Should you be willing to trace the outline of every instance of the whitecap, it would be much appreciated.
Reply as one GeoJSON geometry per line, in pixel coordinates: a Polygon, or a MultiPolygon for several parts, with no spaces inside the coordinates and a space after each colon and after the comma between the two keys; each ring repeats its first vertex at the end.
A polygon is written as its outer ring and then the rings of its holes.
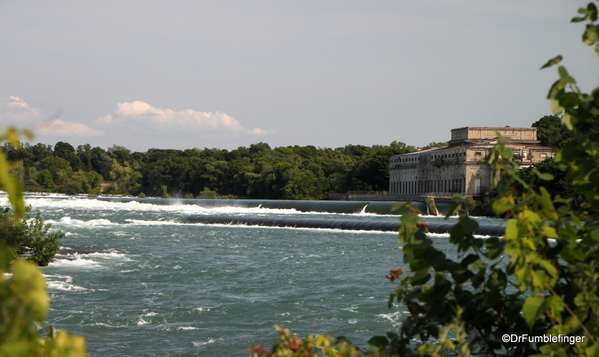
{"type": "Polygon", "coordinates": [[[72,283],[73,279],[71,276],[65,275],[43,275],[46,279],[48,289],[52,290],[73,291],[83,291],[88,289],[81,286],[76,285],[72,283]]]}
{"type": "Polygon", "coordinates": [[[211,344],[217,341],[213,340],[215,339],[210,338],[206,341],[202,341],[204,342],[198,341],[192,341],[193,346],[196,347],[201,347],[205,345],[211,344]]]}
{"type": "Polygon", "coordinates": [[[341,308],[341,310],[347,311],[355,313],[359,312],[357,311],[358,307],[357,305],[352,305],[351,307],[347,308],[341,308]]]}
{"type": "Polygon", "coordinates": [[[81,254],[84,256],[97,257],[109,259],[117,259],[125,261],[130,261],[132,260],[126,256],[128,255],[125,254],[112,251],[113,252],[94,252],[85,254],[81,254]]]}
{"type": "Polygon", "coordinates": [[[88,259],[83,259],[81,254],[75,253],[73,254],[67,254],[63,256],[67,259],[56,259],[48,265],[51,267],[76,267],[87,268],[96,267],[100,264],[94,260],[88,259]]]}
{"type": "Polygon", "coordinates": [[[401,321],[402,315],[408,311],[403,312],[401,311],[396,311],[391,313],[383,314],[378,314],[377,316],[381,317],[390,321],[394,327],[401,325],[401,321]]]}
{"type": "Polygon", "coordinates": [[[205,312],[210,311],[212,310],[210,308],[198,307],[199,308],[194,308],[193,310],[201,312],[205,312]]]}
{"type": "Polygon", "coordinates": [[[82,291],[87,290],[89,289],[83,287],[72,284],[62,281],[47,281],[47,283],[48,289],[52,290],[73,291],[82,291]]]}
{"type": "Polygon", "coordinates": [[[114,223],[109,220],[105,219],[94,219],[87,221],[72,218],[67,216],[61,218],[58,221],[54,220],[47,220],[44,222],[54,225],[83,227],[87,227],[94,228],[105,226],[113,226],[119,223],[114,223]]]}

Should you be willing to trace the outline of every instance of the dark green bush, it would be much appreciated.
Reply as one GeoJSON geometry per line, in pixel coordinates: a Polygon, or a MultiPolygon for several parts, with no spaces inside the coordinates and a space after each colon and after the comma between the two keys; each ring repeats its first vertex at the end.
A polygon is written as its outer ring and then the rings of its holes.
{"type": "Polygon", "coordinates": [[[11,251],[13,258],[21,257],[35,262],[41,266],[46,266],[53,260],[61,244],[60,240],[64,237],[63,231],[50,231],[51,224],[46,223],[40,218],[39,214],[32,218],[14,218],[8,208],[3,208],[0,212],[0,241],[4,241],[11,251]]]}

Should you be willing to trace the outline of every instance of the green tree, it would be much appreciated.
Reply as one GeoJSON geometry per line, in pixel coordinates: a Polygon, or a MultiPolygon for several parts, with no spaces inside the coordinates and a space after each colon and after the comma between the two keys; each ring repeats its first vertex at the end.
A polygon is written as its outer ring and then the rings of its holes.
{"type": "Polygon", "coordinates": [[[561,147],[569,139],[573,137],[572,132],[567,129],[562,123],[560,118],[555,115],[545,116],[531,125],[537,128],[537,135],[541,145],[552,147],[561,147]]]}
{"type": "Polygon", "coordinates": [[[54,177],[51,172],[47,169],[43,169],[37,173],[36,180],[37,183],[44,189],[51,192],[55,188],[54,177]]]}
{"type": "Polygon", "coordinates": [[[77,155],[75,150],[73,146],[64,142],[60,141],[55,144],[54,149],[54,155],[57,157],[62,158],[69,162],[70,166],[74,172],[83,167],[83,164],[81,160],[77,155]]]}
{"type": "Polygon", "coordinates": [[[49,156],[36,163],[36,167],[38,171],[48,170],[52,175],[54,182],[64,183],[73,171],[69,162],[63,158],[55,156],[49,156]]]}

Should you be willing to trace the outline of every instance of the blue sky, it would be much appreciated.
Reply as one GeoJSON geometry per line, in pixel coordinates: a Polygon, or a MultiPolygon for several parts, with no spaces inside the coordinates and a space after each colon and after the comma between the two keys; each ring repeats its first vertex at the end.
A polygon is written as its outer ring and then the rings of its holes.
{"type": "Polygon", "coordinates": [[[599,71],[593,50],[580,42],[584,25],[568,22],[587,1],[539,0],[455,0],[283,1],[279,0],[159,1],[0,1],[0,124],[31,128],[36,135],[32,143],[66,141],[76,146],[87,143],[105,148],[117,144],[140,152],[152,148],[234,148],[264,141],[273,146],[310,145],[333,148],[349,144],[384,145],[395,140],[420,147],[432,141],[448,141],[451,129],[466,126],[528,126],[550,111],[545,95],[557,75],[555,69],[538,70],[548,59],[560,54],[565,57],[564,63],[584,91],[596,87],[599,71]]]}

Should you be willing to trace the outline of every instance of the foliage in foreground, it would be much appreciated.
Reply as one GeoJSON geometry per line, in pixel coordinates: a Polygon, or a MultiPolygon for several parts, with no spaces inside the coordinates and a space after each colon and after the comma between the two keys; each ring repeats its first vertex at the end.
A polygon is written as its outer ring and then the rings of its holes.
{"type": "MultiPolygon", "coordinates": [[[[472,234],[478,223],[464,215],[450,233],[450,241],[457,246],[457,259],[449,259],[445,253],[435,248],[431,239],[417,227],[418,217],[414,213],[403,215],[399,241],[404,243],[404,260],[411,272],[403,277],[388,303],[396,301],[408,306],[409,316],[404,320],[399,336],[384,346],[389,354],[410,355],[439,355],[433,350],[444,344],[455,349],[455,344],[441,335],[456,317],[462,325],[460,330],[466,334],[468,346],[460,355],[468,355],[472,352],[494,355],[528,356],[532,355],[585,356],[599,356],[599,285],[599,172],[596,167],[599,160],[599,87],[589,95],[581,92],[565,68],[559,66],[559,77],[548,94],[553,112],[562,115],[562,122],[569,130],[573,140],[566,140],[554,158],[560,170],[569,170],[568,178],[577,194],[585,197],[585,201],[572,207],[572,201],[559,196],[552,197],[543,185],[531,185],[520,177],[511,151],[499,143],[488,160],[493,166],[498,195],[493,204],[495,214],[508,220],[503,238],[477,239],[472,234]],[[532,342],[528,339],[513,340],[512,335],[545,336],[570,336],[563,342],[532,342]],[[586,337],[581,342],[571,343],[573,335],[586,337]]],[[[583,39],[587,45],[597,45],[597,7],[592,3],[578,12],[582,15],[572,22],[589,21],[583,39]]],[[[538,180],[553,181],[553,175],[532,170],[538,180]]],[[[559,64],[560,56],[547,63],[543,68],[559,64]]]]}
{"type": "Polygon", "coordinates": [[[289,330],[280,326],[275,326],[279,333],[279,340],[273,345],[272,352],[267,352],[262,346],[255,346],[249,349],[252,353],[248,357],[314,357],[318,356],[335,357],[360,357],[365,355],[344,338],[340,338],[333,340],[330,336],[322,335],[315,336],[311,335],[302,340],[296,336],[291,334],[289,330]]]}
{"type": "MultiPolygon", "coordinates": [[[[12,252],[14,248],[7,247],[6,236],[2,236],[0,240],[0,357],[17,356],[55,356],[78,357],[86,355],[86,348],[85,339],[81,336],[71,336],[65,330],[58,331],[44,325],[49,311],[49,299],[45,280],[40,270],[33,263],[21,260],[14,261],[10,270],[11,275],[7,274],[8,267],[13,258],[12,252]],[[40,330],[46,332],[46,337],[40,336],[40,330]]],[[[4,155],[0,152],[0,188],[7,191],[14,213],[3,212],[4,219],[0,221],[0,228],[4,234],[12,229],[31,229],[38,234],[27,243],[35,249],[37,243],[42,240],[47,232],[47,228],[40,219],[35,219],[28,225],[22,221],[25,213],[25,204],[16,178],[10,174],[12,168],[4,155]],[[19,225],[26,224],[27,228],[19,225]]],[[[11,128],[2,138],[14,145],[18,145],[17,139],[18,133],[11,128]]],[[[46,251],[42,250],[42,260],[46,251]]]]}
{"type": "MultiPolygon", "coordinates": [[[[476,238],[473,234],[479,223],[466,216],[461,216],[451,231],[449,240],[458,249],[452,257],[436,248],[425,232],[426,225],[418,221],[418,212],[413,211],[402,216],[399,239],[403,246],[404,269],[393,269],[387,277],[400,282],[388,300],[390,308],[395,302],[407,307],[408,313],[398,333],[372,337],[368,343],[374,348],[373,355],[398,356],[440,356],[450,354],[469,357],[473,354],[492,356],[599,356],[599,152],[599,88],[595,88],[590,94],[582,93],[564,66],[558,66],[559,79],[553,84],[548,95],[553,113],[559,115],[571,138],[561,141],[555,159],[560,171],[565,171],[574,191],[570,198],[551,195],[541,182],[550,182],[555,178],[552,174],[532,169],[535,184],[522,180],[511,151],[500,142],[490,156],[489,162],[493,167],[497,195],[492,207],[495,214],[507,220],[504,237],[476,238]],[[558,342],[548,342],[543,336],[566,336],[558,342]],[[533,336],[541,336],[540,340],[532,341],[533,336]]],[[[597,7],[591,2],[572,22],[588,21],[583,37],[584,44],[594,46],[599,56],[599,31],[597,7]]],[[[279,343],[273,349],[272,356],[312,356],[295,351],[287,344],[283,352],[279,352],[279,343]]],[[[557,56],[542,68],[558,65],[563,57],[557,56]]],[[[312,336],[296,344],[310,343],[312,336]]],[[[454,212],[461,209],[459,199],[454,212]]]]}

